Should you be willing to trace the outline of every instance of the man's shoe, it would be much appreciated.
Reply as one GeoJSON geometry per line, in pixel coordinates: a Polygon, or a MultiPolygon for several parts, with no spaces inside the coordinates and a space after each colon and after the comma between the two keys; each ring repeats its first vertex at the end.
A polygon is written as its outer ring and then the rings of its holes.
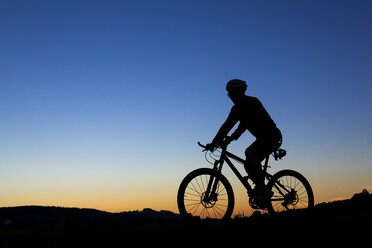
{"type": "Polygon", "coordinates": [[[257,186],[253,189],[253,193],[255,197],[265,197],[269,195],[271,193],[270,199],[272,195],[272,192],[266,187],[268,186],[266,186],[262,184],[263,185],[255,185],[257,186]]]}
{"type": "Polygon", "coordinates": [[[273,192],[268,189],[267,186],[263,185],[258,185],[253,189],[253,193],[254,201],[255,205],[259,206],[259,208],[266,208],[267,203],[268,203],[273,195],[273,192]]]}

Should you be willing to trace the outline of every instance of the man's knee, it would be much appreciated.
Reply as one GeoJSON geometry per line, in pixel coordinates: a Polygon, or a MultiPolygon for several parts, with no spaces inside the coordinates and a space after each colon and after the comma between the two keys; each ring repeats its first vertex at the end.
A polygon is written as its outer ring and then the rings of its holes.
{"type": "Polygon", "coordinates": [[[245,162],[246,166],[254,166],[260,164],[261,164],[260,160],[254,157],[246,157],[246,158],[245,162]]]}
{"type": "Polygon", "coordinates": [[[244,167],[247,173],[251,179],[256,185],[261,184],[263,184],[264,178],[262,174],[261,163],[259,159],[252,157],[248,157],[245,162],[244,167]]]}
{"type": "Polygon", "coordinates": [[[258,169],[256,168],[261,166],[261,165],[260,161],[256,158],[252,157],[247,157],[245,161],[245,162],[244,166],[246,171],[249,173],[255,172],[258,169]]]}

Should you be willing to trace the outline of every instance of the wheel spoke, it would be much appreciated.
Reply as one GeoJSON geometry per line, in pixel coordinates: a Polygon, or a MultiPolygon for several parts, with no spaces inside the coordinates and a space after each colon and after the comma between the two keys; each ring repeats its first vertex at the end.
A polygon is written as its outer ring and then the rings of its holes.
{"type": "Polygon", "coordinates": [[[310,196],[305,184],[303,182],[303,177],[296,172],[288,170],[281,172],[281,176],[278,175],[275,181],[272,185],[271,190],[273,193],[271,200],[271,206],[275,212],[279,212],[283,211],[308,208],[310,205],[310,200],[312,205],[314,201],[309,199],[312,197],[312,191],[310,196]]]}
{"type": "Polygon", "coordinates": [[[188,181],[185,187],[183,194],[183,204],[187,214],[188,215],[196,216],[202,219],[209,218],[220,219],[224,218],[228,210],[230,202],[229,199],[229,192],[226,188],[224,182],[217,177],[211,174],[205,173],[197,175],[188,181]],[[212,187],[214,183],[217,183],[215,190],[215,193],[209,192],[210,195],[206,197],[206,190],[212,178],[213,178],[212,187]]]}

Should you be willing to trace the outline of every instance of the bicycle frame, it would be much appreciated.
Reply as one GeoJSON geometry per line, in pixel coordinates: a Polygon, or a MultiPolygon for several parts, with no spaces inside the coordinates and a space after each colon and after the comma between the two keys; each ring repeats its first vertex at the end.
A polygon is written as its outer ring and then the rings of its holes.
{"type": "Polygon", "coordinates": [[[286,154],[286,150],[282,149],[277,149],[270,154],[268,154],[262,164],[262,172],[265,179],[265,192],[262,193],[257,190],[253,189],[255,181],[250,180],[253,176],[249,172],[247,176],[239,167],[245,164],[245,160],[227,151],[227,144],[222,143],[219,147],[218,151],[214,153],[209,145],[203,145],[198,141],[198,145],[204,149],[206,160],[212,164],[212,168],[199,168],[189,173],[182,182],[179,188],[177,196],[177,201],[180,213],[185,218],[189,218],[194,217],[202,219],[206,218],[229,219],[233,213],[235,201],[234,192],[231,184],[227,178],[221,173],[225,162],[229,166],[246,190],[249,200],[249,205],[254,209],[258,209],[266,211],[270,214],[274,214],[278,212],[297,209],[311,209],[314,205],[314,196],[310,185],[306,178],[296,171],[287,169],[276,172],[272,175],[267,172],[271,154],[275,160],[282,159],[286,154]],[[214,160],[208,159],[209,157],[214,160]],[[212,153],[207,152],[212,151],[212,153]]]}
{"type": "MultiPolygon", "coordinates": [[[[206,160],[213,165],[213,169],[204,168],[193,171],[182,181],[177,199],[179,203],[180,211],[185,215],[193,215],[202,204],[201,216],[206,211],[212,207],[214,214],[225,211],[228,219],[231,215],[234,207],[234,194],[231,185],[226,177],[221,174],[225,161],[235,175],[243,185],[247,191],[250,205],[253,209],[263,209],[272,214],[278,211],[295,209],[310,208],[314,206],[314,196],[310,185],[306,179],[298,172],[291,170],[282,170],[272,175],[268,173],[270,155],[276,160],[281,159],[286,155],[286,150],[282,149],[278,149],[269,154],[262,165],[262,169],[265,180],[266,188],[271,191],[263,196],[254,192],[252,182],[249,180],[251,175],[243,176],[236,167],[236,161],[245,165],[245,160],[227,151],[227,143],[220,147],[219,154],[213,153],[211,154],[206,153],[206,160]],[[186,210],[186,206],[191,206],[192,213],[186,210]],[[194,192],[186,193],[186,186],[194,192]],[[207,154],[214,160],[213,162],[207,159],[207,154]],[[187,205],[185,205],[185,200],[192,202],[187,205]],[[196,186],[192,183],[195,178],[196,186]],[[187,185],[192,184],[192,189],[187,185]],[[216,203],[221,199],[222,203],[216,203]]],[[[203,152],[210,149],[198,142],[199,146],[204,148],[203,152]]],[[[217,219],[223,216],[218,214],[217,219]]]]}
{"type": "MultiPolygon", "coordinates": [[[[248,182],[247,177],[243,177],[239,171],[236,168],[229,158],[233,159],[243,164],[245,163],[245,160],[227,151],[225,146],[222,150],[221,154],[220,159],[215,161],[213,169],[218,172],[221,173],[221,172],[224,162],[226,162],[239,180],[244,186],[246,189],[249,196],[252,192],[252,188],[250,184],[248,182]]],[[[213,179],[215,177],[211,177],[207,187],[206,193],[204,199],[207,202],[214,199],[216,197],[214,193],[211,196],[210,192],[215,192],[216,192],[218,181],[213,179]]],[[[265,162],[263,168],[263,172],[265,176],[268,180],[270,180],[272,176],[268,173],[267,172],[269,157],[270,155],[266,157],[265,162]]]]}

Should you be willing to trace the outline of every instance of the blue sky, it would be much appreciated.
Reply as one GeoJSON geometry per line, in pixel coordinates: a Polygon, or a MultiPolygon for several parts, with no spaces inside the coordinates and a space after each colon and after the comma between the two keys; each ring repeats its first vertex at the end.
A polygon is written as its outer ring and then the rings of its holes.
{"type": "MultiPolygon", "coordinates": [[[[196,168],[208,166],[195,143],[199,140],[206,144],[211,140],[226,117],[232,105],[224,89],[226,82],[233,78],[240,78],[248,82],[248,95],[256,96],[261,100],[284,135],[284,145],[289,155],[272,170],[287,168],[298,170],[313,183],[317,201],[325,201],[340,197],[347,197],[363,188],[372,189],[372,173],[368,155],[372,147],[371,123],[372,63],[371,1],[352,1],[1,1],[0,7],[0,206],[29,204],[92,207],[113,211],[138,209],[149,207],[176,210],[175,196],[178,185],[186,173],[196,168]]],[[[245,134],[230,149],[242,156],[246,146],[253,142],[252,136],[245,134]]]]}

